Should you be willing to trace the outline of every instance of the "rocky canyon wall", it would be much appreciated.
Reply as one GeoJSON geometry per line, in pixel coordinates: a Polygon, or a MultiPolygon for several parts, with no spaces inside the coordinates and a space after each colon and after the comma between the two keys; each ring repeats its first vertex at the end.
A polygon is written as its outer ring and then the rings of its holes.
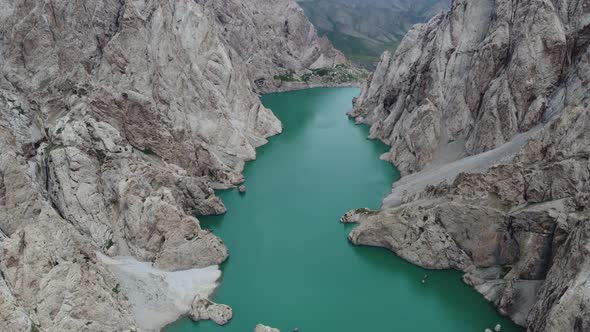
{"type": "Polygon", "coordinates": [[[587,286],[589,256],[587,230],[590,220],[590,91],[590,1],[523,1],[455,0],[450,11],[410,31],[394,55],[386,53],[358,99],[352,115],[358,122],[371,124],[370,137],[380,139],[393,147],[383,158],[398,166],[406,177],[396,184],[380,211],[361,209],[350,211],[342,220],[361,223],[348,237],[354,243],[387,247],[409,261],[428,268],[455,268],[466,272],[464,279],[515,321],[533,331],[590,331],[588,307],[590,292],[587,286]]]}
{"type": "MultiPolygon", "coordinates": [[[[223,262],[229,254],[221,239],[200,227],[194,215],[223,213],[225,208],[212,189],[230,187],[243,181],[241,173],[245,161],[255,159],[255,148],[265,143],[266,138],[281,132],[281,123],[259,102],[257,82],[273,82],[273,76],[285,68],[297,71],[345,62],[341,55],[317,35],[300,8],[290,1],[236,0],[219,1],[155,0],[59,1],[0,0],[0,331],[113,331],[157,329],[190,309],[191,297],[181,305],[165,297],[180,270],[195,271],[189,279],[212,286],[220,273],[208,269],[204,278],[197,269],[223,262]],[[147,297],[162,307],[162,319],[140,320],[137,298],[147,297]],[[120,280],[121,276],[145,283],[146,289],[136,290],[120,280]],[[99,259],[106,256],[127,256],[126,260],[99,259]],[[150,269],[139,262],[151,264],[150,269]]],[[[212,290],[189,287],[188,293],[207,293],[212,290]]]]}

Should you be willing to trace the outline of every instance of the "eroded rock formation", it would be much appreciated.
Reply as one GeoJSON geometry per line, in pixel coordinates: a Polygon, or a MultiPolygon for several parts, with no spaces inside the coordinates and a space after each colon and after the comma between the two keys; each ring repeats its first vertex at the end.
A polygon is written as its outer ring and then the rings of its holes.
{"type": "Polygon", "coordinates": [[[229,306],[215,303],[211,301],[204,297],[202,298],[197,296],[194,300],[191,307],[190,316],[194,321],[205,320],[210,320],[214,321],[217,325],[224,325],[228,323],[231,319],[233,315],[233,311],[229,306]]]}
{"type": "Polygon", "coordinates": [[[257,324],[255,328],[255,332],[280,332],[280,330],[270,327],[262,325],[263,324],[257,324]]]}
{"type": "MultiPolygon", "coordinates": [[[[0,331],[121,331],[133,329],[159,329],[138,323],[138,307],[121,278],[131,277],[159,284],[142,273],[151,270],[128,263],[105,263],[99,256],[129,256],[152,265],[166,279],[175,271],[218,265],[227,258],[228,252],[221,239],[200,227],[194,215],[223,213],[226,209],[212,190],[241,184],[243,163],[255,157],[255,148],[265,143],[267,137],[281,132],[281,124],[270,111],[262,106],[255,92],[273,88],[273,76],[287,69],[296,71],[342,63],[344,58],[323,39],[319,38],[299,7],[290,1],[234,0],[222,1],[113,0],[96,2],[0,0],[0,247],[0,331]]],[[[169,322],[191,306],[171,306],[157,324],[169,322]]],[[[195,286],[186,288],[193,296],[200,292],[195,286]]]]}
{"type": "Polygon", "coordinates": [[[533,331],[584,331],[590,329],[587,307],[590,292],[585,285],[588,274],[586,267],[589,261],[587,231],[590,220],[590,95],[586,87],[590,81],[590,4],[586,1],[473,1],[455,0],[450,11],[410,31],[395,54],[385,54],[351,113],[359,122],[371,124],[371,137],[380,139],[393,147],[383,158],[397,165],[406,177],[396,184],[380,211],[354,210],[344,216],[343,222],[358,221],[362,223],[348,236],[353,243],[387,247],[413,263],[430,268],[455,268],[466,272],[464,279],[515,321],[533,331]]]}
{"type": "Polygon", "coordinates": [[[418,25],[408,33],[395,55],[385,53],[375,73],[359,98],[353,115],[361,122],[372,124],[371,136],[383,140],[392,146],[392,152],[386,157],[405,173],[418,172],[434,161],[448,161],[490,150],[510,141],[517,133],[525,132],[548,119],[567,105],[580,105],[586,94],[582,87],[587,77],[587,15],[590,10],[588,3],[573,1],[527,1],[521,2],[478,0],[474,1],[454,1],[451,11],[433,18],[428,24],[418,25]]]}

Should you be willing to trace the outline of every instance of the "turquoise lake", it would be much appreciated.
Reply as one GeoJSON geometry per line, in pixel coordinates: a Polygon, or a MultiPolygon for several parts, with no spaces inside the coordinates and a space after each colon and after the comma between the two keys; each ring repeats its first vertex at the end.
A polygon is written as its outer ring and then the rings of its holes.
{"type": "Polygon", "coordinates": [[[389,149],[380,142],[367,140],[368,127],[356,125],[344,115],[352,109],[351,99],[360,93],[357,88],[322,88],[266,95],[261,99],[283,123],[284,133],[270,139],[270,143],[258,149],[257,160],[247,164],[245,171],[247,194],[241,195],[235,190],[218,192],[229,211],[223,216],[199,217],[204,228],[210,228],[223,239],[230,251],[230,259],[222,265],[223,275],[220,286],[213,297],[216,302],[230,305],[235,313],[232,321],[222,328],[209,321],[196,323],[185,317],[166,328],[165,332],[251,332],[258,322],[288,332],[296,328],[303,332],[349,332],[396,331],[479,332],[498,323],[503,325],[503,331],[524,331],[496,312],[493,306],[474,290],[461,281],[461,273],[454,271],[428,271],[407,263],[386,249],[352,246],[347,240],[347,234],[355,226],[339,224],[339,218],[350,209],[360,207],[378,208],[382,199],[390,192],[391,184],[399,178],[398,170],[378,157],[389,149]],[[421,280],[425,273],[429,275],[428,284],[422,284],[421,280]]]}

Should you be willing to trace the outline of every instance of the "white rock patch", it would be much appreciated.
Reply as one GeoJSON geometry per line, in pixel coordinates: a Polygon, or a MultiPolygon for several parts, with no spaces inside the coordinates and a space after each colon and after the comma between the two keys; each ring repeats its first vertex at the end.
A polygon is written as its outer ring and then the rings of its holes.
{"type": "Polygon", "coordinates": [[[217,265],[202,268],[171,272],[163,271],[153,267],[150,263],[140,262],[131,257],[118,257],[112,258],[96,253],[101,262],[108,266],[120,283],[121,290],[128,298],[138,325],[144,331],[158,331],[163,327],[190,311],[193,300],[196,296],[208,297],[217,286],[217,281],[222,274],[217,265]]]}

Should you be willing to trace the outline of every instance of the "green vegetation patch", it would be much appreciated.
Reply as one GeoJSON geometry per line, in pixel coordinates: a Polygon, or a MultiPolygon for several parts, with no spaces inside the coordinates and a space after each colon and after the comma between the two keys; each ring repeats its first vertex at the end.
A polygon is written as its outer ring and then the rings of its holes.
{"type": "Polygon", "coordinates": [[[149,147],[146,148],[140,151],[147,155],[154,155],[155,157],[156,153],[149,147]]]}
{"type": "Polygon", "coordinates": [[[105,242],[104,246],[106,250],[109,250],[114,244],[113,240],[110,238],[105,242]]]}
{"type": "Polygon", "coordinates": [[[327,67],[312,69],[305,72],[299,75],[297,75],[292,71],[277,75],[274,76],[274,79],[286,82],[308,82],[315,78],[319,79],[323,82],[328,83],[342,83],[359,82],[367,77],[367,73],[363,70],[358,69],[345,64],[339,64],[333,67],[327,67]]]}
{"type": "Polygon", "coordinates": [[[355,210],[355,213],[359,214],[372,215],[377,215],[379,212],[379,210],[373,210],[366,208],[359,208],[355,210]]]}
{"type": "Polygon", "coordinates": [[[63,145],[50,143],[51,144],[46,145],[45,150],[45,154],[48,155],[53,151],[58,149],[62,149],[67,147],[63,145]]]}
{"type": "Polygon", "coordinates": [[[296,75],[292,72],[290,72],[286,73],[273,76],[275,80],[278,80],[286,82],[290,82],[299,81],[299,79],[294,76],[296,75]]]}
{"type": "Polygon", "coordinates": [[[120,285],[118,282],[115,287],[112,290],[113,293],[118,294],[120,293],[120,285]]]}
{"type": "Polygon", "coordinates": [[[502,269],[501,276],[499,277],[503,278],[512,270],[512,266],[510,265],[504,265],[503,267],[502,265],[502,269]]]}
{"type": "Polygon", "coordinates": [[[158,189],[162,187],[162,183],[155,179],[153,179],[150,183],[151,186],[153,190],[157,191],[158,189]]]}

